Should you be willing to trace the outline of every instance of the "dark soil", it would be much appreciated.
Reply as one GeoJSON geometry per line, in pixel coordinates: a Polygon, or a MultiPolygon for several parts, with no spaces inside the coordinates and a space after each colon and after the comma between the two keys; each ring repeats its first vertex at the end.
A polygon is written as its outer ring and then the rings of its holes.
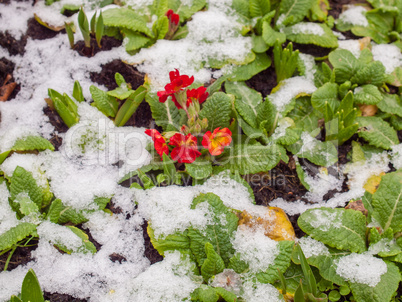
{"type": "Polygon", "coordinates": [[[122,42],[123,41],[107,36],[103,36],[101,42],[101,49],[97,44],[95,37],[91,37],[91,44],[90,42],[91,47],[89,48],[85,47],[85,45],[84,41],[78,41],[74,46],[74,50],[75,50],[82,56],[91,57],[95,55],[97,53],[101,51],[107,51],[112,49],[112,48],[121,46],[122,42]]]}

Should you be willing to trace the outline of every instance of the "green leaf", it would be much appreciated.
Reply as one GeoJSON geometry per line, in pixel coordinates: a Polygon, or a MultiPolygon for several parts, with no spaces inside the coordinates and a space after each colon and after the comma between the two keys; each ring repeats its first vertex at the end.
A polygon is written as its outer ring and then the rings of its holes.
{"type": "Polygon", "coordinates": [[[190,254],[190,240],[186,233],[177,233],[168,235],[164,238],[160,238],[156,239],[154,235],[154,232],[151,225],[148,225],[147,232],[150,238],[153,247],[157,250],[159,254],[163,256],[166,251],[172,251],[177,250],[184,254],[190,254]]]}
{"type": "Polygon", "coordinates": [[[286,271],[290,264],[294,242],[290,241],[283,240],[278,242],[278,247],[280,251],[273,262],[266,271],[257,273],[256,276],[258,281],[262,283],[272,283],[279,278],[278,271],[282,273],[286,271]]]}
{"type": "Polygon", "coordinates": [[[180,0],[169,0],[168,3],[168,7],[174,11],[176,13],[180,15],[180,20],[185,20],[189,18],[195,13],[201,10],[206,4],[206,0],[193,0],[190,5],[186,5],[180,0]]]}
{"type": "Polygon", "coordinates": [[[29,269],[28,273],[26,274],[22,284],[21,291],[21,298],[23,302],[44,302],[44,299],[40,285],[35,273],[32,269],[29,269]]]}
{"type": "Polygon", "coordinates": [[[75,225],[77,225],[88,221],[88,219],[80,212],[70,207],[64,207],[64,208],[60,213],[59,219],[58,222],[60,224],[65,224],[69,222],[70,222],[75,225]]]}
{"type": "Polygon", "coordinates": [[[392,297],[395,293],[398,287],[401,277],[397,266],[391,262],[385,261],[387,265],[387,272],[381,276],[381,281],[374,287],[364,284],[354,283],[350,282],[350,287],[352,291],[353,295],[356,299],[356,301],[360,301],[381,302],[390,301],[392,297]]]}
{"type": "Polygon", "coordinates": [[[35,224],[26,222],[22,222],[6,231],[0,235],[0,251],[2,251],[6,250],[10,248],[17,243],[27,237],[35,233],[36,233],[36,228],[37,226],[35,224]]]}
{"type": "Polygon", "coordinates": [[[279,11],[281,15],[283,14],[283,16],[279,16],[283,20],[282,24],[286,26],[290,24],[295,24],[301,21],[306,17],[308,12],[311,8],[313,4],[313,0],[284,0],[280,2],[280,11],[279,11]]]}
{"type": "Polygon", "coordinates": [[[72,252],[81,253],[85,253],[83,254],[90,253],[94,254],[97,252],[96,248],[93,243],[89,241],[89,239],[88,235],[81,230],[76,227],[72,226],[60,226],[63,228],[67,228],[72,231],[75,235],[81,239],[82,243],[82,245],[78,247],[74,247],[72,248],[68,247],[68,242],[66,246],[63,242],[51,242],[55,245],[60,249],[65,252],[69,254],[74,253],[72,252]]]}
{"type": "Polygon", "coordinates": [[[195,289],[191,295],[192,300],[190,301],[210,302],[217,302],[220,298],[217,292],[216,293],[216,288],[211,287],[204,284],[202,284],[199,288],[195,289]]]}
{"type": "Polygon", "coordinates": [[[402,67],[396,67],[392,73],[386,75],[386,83],[392,85],[392,86],[401,87],[402,85],[402,67]]]}
{"type": "Polygon", "coordinates": [[[382,85],[385,80],[385,69],[384,65],[380,62],[379,61],[375,61],[357,70],[353,77],[349,80],[353,83],[356,83],[360,85],[366,84],[370,84],[378,86],[382,85]]]}
{"type": "Polygon", "coordinates": [[[240,253],[236,253],[231,259],[230,257],[228,268],[233,269],[236,273],[240,274],[245,272],[248,270],[249,266],[245,261],[241,260],[241,255],[240,253]]]}
{"type": "Polygon", "coordinates": [[[90,36],[90,30],[88,20],[86,15],[82,7],[81,8],[78,14],[78,24],[85,42],[85,47],[89,48],[91,47],[90,44],[91,37],[90,36]]]}
{"type": "Polygon", "coordinates": [[[201,273],[205,281],[208,282],[208,281],[211,277],[220,273],[225,269],[225,264],[223,260],[220,255],[215,252],[214,248],[211,243],[207,242],[205,245],[205,252],[207,256],[207,257],[201,267],[201,273]]]}
{"type": "Polygon", "coordinates": [[[96,107],[103,113],[107,116],[111,117],[115,117],[117,112],[119,103],[118,102],[115,98],[110,96],[104,91],[100,89],[93,85],[90,86],[90,91],[96,107]]]}
{"type": "Polygon", "coordinates": [[[247,18],[250,18],[249,9],[249,1],[247,0],[233,0],[232,2],[232,6],[235,10],[238,13],[243,16],[247,18]]]}
{"type": "Polygon", "coordinates": [[[209,177],[212,173],[212,165],[210,161],[202,159],[201,160],[199,156],[193,163],[189,164],[187,163],[185,164],[186,170],[192,178],[197,179],[205,179],[209,177]]]}
{"type": "Polygon", "coordinates": [[[73,90],[73,94],[72,94],[75,99],[79,102],[84,102],[85,100],[83,95],[82,88],[79,82],[80,81],[75,81],[74,84],[73,90]]]}
{"type": "Polygon", "coordinates": [[[262,125],[264,130],[268,133],[273,133],[277,124],[279,118],[279,114],[276,109],[276,106],[268,99],[270,98],[266,98],[265,101],[260,104],[259,105],[257,109],[257,125],[261,128],[262,125]]]}
{"type": "Polygon", "coordinates": [[[31,200],[37,205],[39,209],[41,209],[43,200],[43,193],[41,188],[37,184],[35,179],[33,178],[32,173],[19,166],[17,166],[12,175],[10,182],[10,189],[11,201],[14,201],[19,194],[24,192],[27,193],[31,200]]]}
{"type": "Polygon", "coordinates": [[[379,103],[383,98],[382,94],[381,93],[377,87],[371,84],[366,84],[355,89],[354,92],[354,97],[355,103],[360,104],[374,105],[379,103]]]}
{"type": "Polygon", "coordinates": [[[144,99],[147,92],[147,89],[143,86],[139,86],[135,91],[131,91],[131,93],[129,97],[120,108],[117,113],[115,118],[114,123],[117,126],[124,126],[131,117],[136,111],[138,107],[142,102],[144,99]]]}
{"type": "Polygon", "coordinates": [[[338,47],[338,41],[337,37],[333,34],[332,30],[325,24],[306,22],[299,22],[297,24],[283,29],[283,33],[286,34],[286,38],[291,41],[302,44],[313,44],[322,47],[329,48],[333,48],[338,47]],[[306,29],[306,28],[314,27],[312,30],[306,29]]]}
{"type": "Polygon", "coordinates": [[[32,201],[26,193],[21,193],[16,197],[15,202],[16,202],[20,204],[20,211],[23,215],[28,216],[33,213],[40,214],[38,206],[32,201]]]}
{"type": "Polygon", "coordinates": [[[100,11],[100,13],[96,23],[96,28],[95,35],[97,43],[99,48],[101,48],[101,40],[104,34],[104,27],[102,11],[100,11]]]}
{"type": "Polygon", "coordinates": [[[132,52],[146,46],[146,45],[152,41],[152,39],[140,33],[127,29],[123,29],[122,31],[124,35],[127,39],[127,43],[125,44],[125,48],[127,52],[132,52]]]}
{"type": "Polygon", "coordinates": [[[253,50],[256,54],[259,53],[264,53],[268,50],[270,46],[265,42],[262,36],[253,34],[251,38],[252,38],[252,52],[253,50]]]}
{"type": "Polygon", "coordinates": [[[72,49],[74,48],[74,33],[73,28],[74,24],[73,22],[69,23],[65,22],[65,28],[68,38],[71,50],[72,49]]]}
{"type": "Polygon", "coordinates": [[[333,73],[331,68],[324,62],[323,63],[319,65],[315,65],[317,66],[317,69],[314,75],[314,83],[316,87],[320,87],[326,83],[331,81],[333,77],[333,73]]]}
{"type": "Polygon", "coordinates": [[[402,217],[402,172],[397,171],[385,175],[382,177],[381,182],[376,192],[374,193],[372,203],[374,210],[372,214],[374,217],[380,224],[384,231],[389,228],[393,228],[394,232],[398,232],[402,231],[402,223],[401,225],[402,217]]]}
{"type": "Polygon", "coordinates": [[[338,97],[338,86],[336,83],[332,83],[328,82],[314,92],[311,97],[311,103],[314,108],[323,113],[324,113],[326,104],[328,104],[332,110],[333,111],[335,111],[338,107],[340,103],[338,97]]]}
{"type": "Polygon", "coordinates": [[[310,185],[305,181],[305,177],[308,175],[301,165],[300,164],[298,160],[299,159],[295,160],[296,170],[297,175],[300,181],[304,187],[308,190],[310,190],[310,185]]]}
{"type": "Polygon", "coordinates": [[[74,104],[70,103],[67,105],[63,102],[64,98],[63,95],[61,99],[57,97],[54,99],[52,98],[54,106],[57,112],[63,120],[64,122],[69,128],[76,124],[79,120],[79,117],[76,111],[77,111],[77,107],[75,103],[74,104]]]}
{"type": "Polygon", "coordinates": [[[170,159],[168,155],[165,153],[163,153],[162,158],[163,158],[163,162],[162,164],[164,172],[164,175],[166,175],[169,181],[167,182],[170,183],[174,183],[174,182],[176,178],[176,168],[172,159],[170,159]]]}
{"type": "Polygon", "coordinates": [[[261,17],[267,14],[270,10],[270,0],[250,0],[249,4],[250,16],[253,18],[257,17],[261,17]]]}
{"type": "Polygon", "coordinates": [[[253,174],[270,170],[278,164],[281,158],[281,153],[285,151],[278,146],[274,144],[269,146],[265,146],[257,144],[253,145],[246,145],[240,144],[235,146],[229,150],[229,154],[224,155],[219,159],[219,163],[222,164],[229,169],[234,173],[236,172],[242,174],[253,174]]]}
{"type": "Polygon", "coordinates": [[[400,98],[395,94],[391,94],[383,93],[382,95],[382,99],[377,105],[377,106],[381,111],[389,113],[399,115],[397,116],[402,117],[402,103],[400,98]]]}
{"type": "Polygon", "coordinates": [[[357,117],[356,120],[359,124],[360,129],[358,133],[360,137],[361,137],[368,141],[371,145],[385,149],[391,149],[391,146],[399,144],[399,140],[396,131],[387,123],[378,117],[372,116],[373,117],[366,116],[368,117],[357,117]]]}
{"type": "Polygon", "coordinates": [[[103,17],[104,25],[108,27],[116,27],[128,29],[134,32],[139,32],[144,34],[152,38],[154,37],[152,31],[148,28],[146,23],[143,18],[139,15],[133,10],[129,8],[113,8],[107,10],[103,12],[103,17]]]}
{"type": "Polygon", "coordinates": [[[284,33],[276,31],[272,28],[268,22],[263,22],[262,29],[262,38],[266,44],[270,47],[271,47],[278,41],[279,45],[285,43],[286,39],[286,35],[284,33]]]}
{"type": "Polygon", "coordinates": [[[11,302],[23,302],[21,299],[16,296],[12,295],[10,301],[11,302]]]}
{"type": "Polygon", "coordinates": [[[221,297],[227,302],[238,302],[237,295],[223,288],[219,287],[218,286],[215,290],[219,295],[221,297]]]}
{"type": "Polygon", "coordinates": [[[318,126],[318,121],[320,117],[319,112],[316,111],[311,104],[310,99],[311,98],[305,97],[303,97],[296,99],[295,107],[287,116],[293,119],[297,128],[303,129],[308,132],[315,130],[318,126]]]}
{"type": "Polygon", "coordinates": [[[200,119],[206,118],[208,121],[208,126],[207,130],[212,131],[218,127],[224,128],[229,126],[230,117],[232,106],[231,102],[231,98],[223,92],[216,92],[206,100],[200,112],[200,119]]]}
{"type": "Polygon", "coordinates": [[[61,212],[65,207],[62,203],[60,199],[55,199],[51,204],[47,214],[46,218],[52,222],[57,224],[60,216],[61,212]]]}
{"type": "Polygon", "coordinates": [[[348,250],[360,253],[366,251],[366,242],[365,238],[366,226],[366,218],[361,212],[353,210],[346,210],[342,208],[330,209],[332,208],[321,208],[317,209],[312,209],[302,213],[298,220],[298,224],[302,230],[308,234],[313,238],[326,244],[329,246],[342,250],[348,250]]]}
{"type": "Polygon", "coordinates": [[[7,151],[6,151],[0,154],[0,164],[2,164],[8,156],[10,154],[11,150],[7,151]]]}
{"type": "Polygon", "coordinates": [[[255,60],[248,64],[239,66],[238,67],[234,67],[228,75],[227,74],[228,78],[232,81],[244,81],[248,80],[254,76],[255,75],[268,68],[271,64],[271,58],[265,53],[260,53],[255,55],[255,60]]]}
{"type": "Polygon", "coordinates": [[[169,21],[167,17],[165,16],[161,16],[154,22],[153,26],[153,30],[155,33],[156,39],[162,39],[165,37],[169,30],[169,21]]]}
{"type": "Polygon", "coordinates": [[[202,230],[198,230],[192,227],[189,228],[188,233],[190,240],[190,247],[199,266],[202,266],[207,257],[205,250],[205,245],[207,242],[211,243],[217,253],[223,260],[226,265],[229,263],[229,259],[233,256],[234,252],[231,242],[233,232],[237,229],[238,217],[226,207],[218,196],[212,193],[208,193],[206,194],[201,194],[193,200],[192,209],[195,209],[199,203],[207,202],[211,210],[211,222],[202,230]]]}
{"type": "Polygon", "coordinates": [[[334,68],[335,75],[335,79],[337,83],[343,83],[349,80],[357,71],[360,67],[358,61],[354,55],[350,51],[343,49],[337,49],[329,54],[329,60],[334,68]]]}
{"type": "Polygon", "coordinates": [[[11,149],[13,151],[33,151],[35,150],[40,151],[49,150],[54,151],[55,149],[53,145],[47,140],[39,136],[27,136],[27,137],[20,139],[16,141],[11,149]]]}
{"type": "Polygon", "coordinates": [[[261,94],[253,89],[249,88],[244,82],[226,82],[225,87],[226,93],[234,94],[236,98],[235,101],[235,108],[246,122],[250,125],[255,128],[257,127],[256,121],[258,112],[256,107],[262,102],[262,98],[261,94]]]}
{"type": "Polygon", "coordinates": [[[159,102],[159,100],[156,94],[147,93],[145,97],[146,100],[150,106],[152,112],[152,116],[155,120],[156,125],[160,126],[166,131],[175,131],[179,130],[181,126],[180,119],[180,115],[179,111],[173,102],[169,99],[164,103],[159,102]]]}
{"type": "Polygon", "coordinates": [[[90,26],[91,34],[94,34],[95,32],[96,17],[96,13],[98,12],[95,12],[92,17],[90,22],[90,26]]]}

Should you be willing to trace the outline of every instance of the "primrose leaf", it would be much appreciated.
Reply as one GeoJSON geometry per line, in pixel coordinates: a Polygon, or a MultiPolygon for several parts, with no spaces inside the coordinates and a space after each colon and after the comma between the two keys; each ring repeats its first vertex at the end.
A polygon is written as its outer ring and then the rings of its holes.
{"type": "Polygon", "coordinates": [[[62,203],[60,199],[55,199],[51,204],[47,214],[46,218],[52,222],[57,224],[61,213],[62,211],[65,207],[62,203]]]}
{"type": "Polygon", "coordinates": [[[250,0],[249,5],[250,15],[252,18],[257,17],[262,17],[266,15],[270,10],[270,0],[250,0]]]}
{"type": "Polygon", "coordinates": [[[245,121],[250,125],[255,128],[257,127],[256,121],[258,112],[257,107],[262,101],[262,97],[260,93],[250,88],[243,82],[226,82],[225,87],[226,93],[234,94],[236,98],[235,101],[235,105],[236,109],[245,121]]]}
{"type": "Polygon", "coordinates": [[[27,136],[27,137],[20,139],[16,141],[11,149],[11,150],[16,151],[33,151],[35,150],[40,151],[49,150],[53,151],[55,150],[53,145],[47,140],[39,136],[27,136]]]}
{"type": "Polygon", "coordinates": [[[212,171],[213,171],[211,162],[207,160],[203,160],[199,158],[197,158],[193,163],[189,164],[187,163],[185,164],[186,170],[190,175],[192,177],[195,179],[205,179],[209,177],[212,173],[212,171]]]}
{"type": "Polygon", "coordinates": [[[389,113],[399,115],[397,116],[402,117],[402,103],[400,98],[395,94],[389,94],[383,93],[382,96],[383,97],[381,101],[377,104],[377,106],[381,111],[389,113]]]}
{"type": "Polygon", "coordinates": [[[152,39],[140,33],[127,29],[122,29],[122,32],[127,39],[127,43],[125,44],[125,48],[127,52],[132,52],[141,48],[145,46],[152,41],[152,39]]]}
{"type": "Polygon", "coordinates": [[[74,253],[72,252],[85,253],[83,254],[90,253],[94,254],[97,252],[96,248],[93,243],[89,241],[89,239],[88,235],[81,230],[73,226],[58,226],[59,228],[68,229],[63,231],[63,232],[70,231],[82,241],[82,242],[81,246],[69,246],[70,244],[68,243],[66,244],[57,240],[55,242],[51,242],[55,245],[60,249],[65,252],[69,254],[74,253]]]}
{"type": "Polygon", "coordinates": [[[241,256],[240,253],[238,253],[230,259],[229,263],[228,268],[233,269],[236,273],[240,274],[246,271],[249,267],[249,266],[245,261],[241,260],[241,256]]]}
{"type": "Polygon", "coordinates": [[[343,83],[349,80],[356,72],[360,68],[358,61],[354,55],[350,51],[343,49],[337,49],[329,54],[329,60],[334,68],[335,75],[335,79],[337,83],[343,83]]]}
{"type": "Polygon", "coordinates": [[[154,232],[151,226],[152,225],[148,225],[147,232],[150,238],[153,247],[157,250],[160,255],[164,256],[165,251],[177,250],[184,254],[190,254],[190,240],[186,233],[179,233],[171,234],[162,239],[163,238],[155,239],[154,232]]]}
{"type": "Polygon", "coordinates": [[[180,118],[180,113],[174,103],[169,99],[163,103],[159,102],[158,98],[156,94],[147,93],[145,98],[147,102],[150,106],[152,112],[152,116],[155,120],[156,125],[160,126],[166,131],[177,131],[181,127],[180,118]]]}
{"type": "Polygon", "coordinates": [[[388,123],[384,121],[380,118],[375,116],[368,116],[364,117],[357,117],[356,120],[358,122],[360,129],[358,133],[360,137],[361,137],[368,141],[371,145],[385,149],[391,149],[391,146],[399,144],[399,140],[396,132],[388,123]]]}
{"type": "Polygon", "coordinates": [[[375,61],[357,70],[356,74],[349,80],[353,83],[356,83],[360,85],[366,84],[370,84],[378,86],[382,85],[385,80],[385,69],[384,65],[380,62],[379,61],[375,61]]]}
{"type": "Polygon", "coordinates": [[[375,86],[371,84],[367,84],[362,86],[358,87],[354,90],[354,97],[355,103],[360,104],[374,105],[379,103],[383,98],[383,97],[377,86],[375,86]]]}
{"type": "Polygon", "coordinates": [[[313,238],[329,246],[342,250],[348,250],[359,253],[366,251],[366,242],[365,238],[366,226],[366,218],[361,212],[350,209],[346,210],[342,208],[320,208],[318,209],[312,209],[302,213],[298,220],[298,224],[302,230],[308,234],[313,238]]]}
{"type": "Polygon", "coordinates": [[[375,218],[380,224],[384,231],[391,227],[396,233],[402,231],[402,223],[401,225],[402,217],[402,171],[397,171],[395,172],[389,173],[383,176],[380,184],[376,192],[374,193],[372,203],[374,210],[372,214],[375,218]]]}
{"type": "Polygon", "coordinates": [[[387,83],[393,86],[400,87],[402,86],[402,67],[396,67],[392,73],[387,75],[386,76],[386,83],[387,83]]]}
{"type": "Polygon", "coordinates": [[[399,271],[397,266],[391,262],[385,261],[387,268],[387,272],[381,276],[381,281],[374,287],[369,286],[369,285],[350,282],[350,287],[354,297],[356,298],[356,301],[362,301],[379,302],[390,301],[392,297],[396,291],[401,278],[399,271]]]}
{"type": "Polygon", "coordinates": [[[77,101],[81,103],[81,102],[85,101],[83,94],[81,85],[80,85],[79,81],[75,81],[74,83],[73,92],[73,96],[77,101]]]}
{"type": "Polygon", "coordinates": [[[200,119],[206,118],[208,121],[208,126],[207,130],[212,131],[218,127],[224,128],[229,126],[230,116],[232,107],[231,98],[223,92],[216,92],[206,100],[200,113],[200,119]]]}
{"type": "Polygon", "coordinates": [[[191,5],[184,5],[184,2],[180,0],[169,0],[168,3],[168,7],[174,11],[175,13],[180,15],[180,20],[185,20],[189,18],[195,13],[201,10],[206,4],[206,0],[196,0],[190,1],[191,5]]]}
{"type": "Polygon", "coordinates": [[[90,86],[90,91],[96,107],[103,113],[107,116],[111,117],[115,117],[117,112],[119,103],[118,102],[115,98],[109,95],[104,91],[93,85],[90,86]]]}
{"type": "Polygon", "coordinates": [[[105,26],[110,27],[116,27],[128,29],[133,31],[142,33],[152,38],[154,37],[152,31],[148,27],[144,19],[133,10],[128,8],[113,8],[107,10],[103,12],[103,22],[105,26]]]}
{"type": "Polygon", "coordinates": [[[133,93],[134,93],[134,90],[129,89],[128,85],[124,83],[119,87],[118,87],[115,89],[107,92],[108,95],[112,97],[116,98],[120,100],[123,100],[127,98],[133,93]]]}
{"type": "Polygon", "coordinates": [[[192,301],[209,302],[216,302],[218,301],[220,297],[216,291],[216,288],[202,284],[199,288],[195,289],[191,294],[192,301]]]}
{"type": "Polygon", "coordinates": [[[284,33],[278,32],[273,29],[268,22],[263,22],[262,29],[262,38],[266,44],[267,45],[270,47],[273,46],[277,40],[279,44],[283,44],[286,40],[286,36],[284,33]]]}
{"type": "Polygon", "coordinates": [[[22,301],[27,302],[25,301],[31,302],[29,301],[36,302],[43,302],[45,301],[43,295],[39,282],[36,275],[32,269],[29,269],[28,273],[26,274],[22,284],[21,291],[21,297],[22,301]]]}
{"type": "Polygon", "coordinates": [[[205,281],[208,281],[211,277],[220,273],[225,269],[225,264],[220,255],[215,252],[214,248],[211,243],[207,242],[205,245],[205,250],[207,257],[201,267],[201,273],[205,281]]]}
{"type": "Polygon", "coordinates": [[[269,146],[265,146],[258,144],[250,145],[252,144],[245,145],[239,144],[228,150],[230,154],[225,155],[218,161],[233,172],[237,172],[243,175],[246,174],[252,174],[270,170],[278,164],[281,158],[281,153],[285,153],[285,150],[277,145],[274,144],[269,146]]]}
{"type": "Polygon", "coordinates": [[[20,204],[20,212],[24,215],[28,216],[33,213],[40,214],[38,206],[32,201],[26,193],[21,193],[16,197],[15,202],[16,202],[20,204]]]}
{"type": "Polygon", "coordinates": [[[227,75],[229,80],[234,81],[244,81],[248,80],[254,76],[255,75],[266,69],[270,66],[272,62],[270,57],[265,53],[260,53],[255,55],[255,60],[248,64],[239,66],[238,67],[234,67],[231,72],[227,75]]]}
{"type": "Polygon", "coordinates": [[[305,18],[308,12],[311,8],[313,4],[313,0],[284,0],[280,2],[280,19],[283,20],[282,24],[286,26],[290,24],[294,24],[299,22],[305,18]]]}
{"type": "Polygon", "coordinates": [[[319,88],[312,94],[311,99],[311,103],[314,108],[323,113],[324,113],[326,104],[328,104],[333,111],[335,111],[338,107],[340,103],[338,99],[338,86],[336,83],[332,83],[328,82],[319,88]]]}
{"type": "Polygon", "coordinates": [[[294,242],[292,241],[283,240],[278,242],[278,247],[280,251],[276,257],[274,261],[265,272],[260,272],[256,274],[257,280],[262,283],[272,283],[279,278],[278,273],[278,269],[282,274],[286,271],[290,264],[294,242]]]}
{"type": "Polygon", "coordinates": [[[296,100],[295,107],[287,116],[293,119],[297,128],[304,129],[304,131],[310,132],[318,128],[318,121],[320,117],[318,112],[314,108],[311,104],[309,97],[302,97],[297,99],[296,100]]]}
{"type": "Polygon", "coordinates": [[[205,244],[209,242],[217,253],[223,260],[226,265],[229,263],[229,259],[233,256],[234,252],[231,242],[233,232],[237,229],[238,217],[226,207],[218,196],[212,193],[205,194],[201,194],[193,200],[192,208],[195,209],[198,204],[207,202],[211,211],[211,223],[207,225],[205,229],[200,231],[192,227],[188,228],[188,235],[190,239],[190,248],[199,266],[202,266],[207,258],[207,254],[205,251],[205,244]]]}
{"type": "Polygon", "coordinates": [[[36,224],[26,222],[22,222],[17,225],[16,226],[11,228],[2,234],[0,236],[0,251],[3,251],[8,249],[23,239],[35,233],[36,233],[36,224]]]}
{"type": "Polygon", "coordinates": [[[11,200],[14,201],[20,193],[26,192],[31,200],[37,205],[39,209],[41,209],[44,197],[42,189],[38,186],[36,180],[33,178],[32,173],[19,166],[17,166],[13,173],[11,179],[10,190],[11,200]]]}
{"type": "Polygon", "coordinates": [[[273,132],[277,122],[277,120],[279,117],[279,113],[277,113],[276,106],[268,99],[270,98],[266,98],[265,101],[258,105],[257,112],[257,125],[261,128],[262,124],[266,132],[269,133],[273,132]]]}
{"type": "Polygon", "coordinates": [[[317,66],[317,69],[314,75],[314,83],[316,87],[320,87],[326,83],[331,81],[333,77],[333,72],[331,68],[324,62],[323,63],[319,65],[315,65],[317,66]]]}
{"type": "Polygon", "coordinates": [[[318,23],[306,22],[300,22],[292,26],[283,29],[283,33],[286,34],[286,38],[291,41],[302,44],[313,44],[321,47],[332,48],[338,47],[338,40],[331,30],[327,25],[318,23]]]}
{"type": "Polygon", "coordinates": [[[59,224],[64,224],[68,222],[70,222],[75,225],[77,225],[88,221],[88,219],[80,212],[70,207],[64,207],[64,208],[60,213],[58,221],[59,224]]]}

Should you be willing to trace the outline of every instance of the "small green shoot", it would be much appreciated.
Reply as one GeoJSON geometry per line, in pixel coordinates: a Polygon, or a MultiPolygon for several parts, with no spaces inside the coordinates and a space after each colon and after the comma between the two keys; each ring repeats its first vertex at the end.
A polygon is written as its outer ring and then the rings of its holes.
{"type": "Polygon", "coordinates": [[[70,46],[73,50],[74,46],[74,33],[73,28],[74,24],[72,23],[65,23],[65,29],[67,33],[70,45],[70,46]]]}
{"type": "Polygon", "coordinates": [[[78,14],[78,24],[84,39],[85,47],[89,48],[91,47],[90,43],[91,39],[89,25],[87,17],[83,9],[83,7],[82,6],[78,14]]]}
{"type": "Polygon", "coordinates": [[[274,53],[274,62],[275,70],[277,77],[277,84],[284,80],[288,78],[292,77],[296,69],[299,50],[293,51],[293,44],[289,43],[286,48],[282,48],[279,42],[277,41],[274,46],[273,55],[274,53]]]}

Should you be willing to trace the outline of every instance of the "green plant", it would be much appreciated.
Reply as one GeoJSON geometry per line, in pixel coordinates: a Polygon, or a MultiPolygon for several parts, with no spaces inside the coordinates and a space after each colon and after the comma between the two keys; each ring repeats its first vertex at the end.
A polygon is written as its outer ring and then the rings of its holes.
{"type": "Polygon", "coordinates": [[[282,49],[281,45],[277,41],[274,46],[273,55],[274,53],[274,62],[275,70],[277,77],[277,83],[279,83],[283,80],[292,77],[296,69],[299,51],[293,51],[293,44],[291,43],[288,44],[287,47],[282,49]]]}
{"type": "MultiPolygon", "coordinates": [[[[104,26],[102,12],[99,13],[99,17],[96,19],[96,12],[91,19],[90,23],[89,23],[86,15],[82,6],[78,13],[78,24],[84,39],[85,47],[87,48],[91,48],[91,34],[95,36],[97,43],[99,48],[101,48],[101,40],[104,33],[104,26]]],[[[74,39],[72,35],[72,29],[70,25],[66,24],[66,30],[68,34],[70,45],[74,45],[74,39]]]]}
{"type": "Polygon", "coordinates": [[[32,269],[29,269],[23,281],[21,289],[21,293],[20,297],[15,296],[13,295],[10,300],[10,302],[48,302],[48,300],[45,301],[43,295],[40,285],[35,273],[32,269]]]}

